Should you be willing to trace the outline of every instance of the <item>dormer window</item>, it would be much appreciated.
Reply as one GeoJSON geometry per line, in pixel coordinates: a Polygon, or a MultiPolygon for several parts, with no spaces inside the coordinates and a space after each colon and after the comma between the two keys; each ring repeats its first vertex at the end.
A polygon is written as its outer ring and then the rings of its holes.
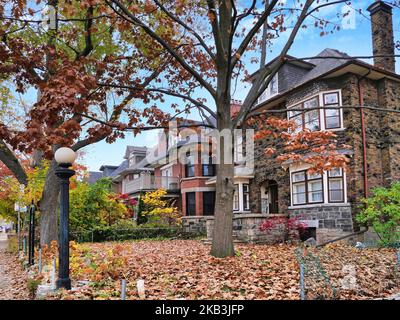
{"type": "Polygon", "coordinates": [[[260,103],[267,100],[277,94],[278,94],[279,89],[278,84],[278,74],[277,72],[271,80],[266,90],[262,93],[258,99],[257,103],[260,103]]]}

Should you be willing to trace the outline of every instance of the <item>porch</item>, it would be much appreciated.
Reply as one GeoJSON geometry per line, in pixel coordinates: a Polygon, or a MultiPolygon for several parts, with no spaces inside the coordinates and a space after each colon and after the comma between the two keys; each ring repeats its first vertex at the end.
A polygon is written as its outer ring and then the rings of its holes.
{"type": "Polygon", "coordinates": [[[165,189],[169,192],[179,192],[180,187],[179,184],[179,177],[163,176],[155,176],[147,174],[142,174],[137,177],[129,181],[123,181],[122,192],[128,194],[136,193],[142,191],[149,191],[159,189],[165,189]]]}

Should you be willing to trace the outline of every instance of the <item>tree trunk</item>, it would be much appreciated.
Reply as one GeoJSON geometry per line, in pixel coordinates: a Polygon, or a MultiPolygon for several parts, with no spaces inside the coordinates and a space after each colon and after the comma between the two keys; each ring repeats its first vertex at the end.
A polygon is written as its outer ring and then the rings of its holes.
{"type": "Polygon", "coordinates": [[[230,130],[230,143],[224,139],[219,139],[219,162],[217,165],[216,188],[216,200],[211,255],[222,258],[235,255],[233,243],[232,226],[233,228],[233,200],[234,182],[233,145],[233,132],[230,127],[231,123],[230,114],[230,99],[225,99],[217,105],[217,127],[221,134],[223,130],[230,130]],[[229,152],[231,156],[225,160],[225,152],[229,152]]]}
{"type": "Polygon", "coordinates": [[[233,224],[233,192],[234,188],[233,181],[233,172],[234,168],[233,165],[227,164],[219,164],[217,167],[216,198],[214,222],[211,255],[222,258],[230,256],[234,256],[235,252],[234,251],[232,230],[233,224]]]}
{"type": "Polygon", "coordinates": [[[54,159],[50,165],[46,177],[45,184],[42,196],[40,203],[40,241],[41,245],[47,244],[48,245],[54,240],[58,240],[58,198],[60,190],[60,185],[57,177],[54,172],[57,165],[54,159]]]}

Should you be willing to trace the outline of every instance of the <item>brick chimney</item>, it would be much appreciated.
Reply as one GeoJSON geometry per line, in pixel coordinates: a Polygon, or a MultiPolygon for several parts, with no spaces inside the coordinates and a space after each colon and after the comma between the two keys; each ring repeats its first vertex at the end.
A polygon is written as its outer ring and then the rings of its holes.
{"type": "MultiPolygon", "coordinates": [[[[390,55],[394,55],[394,37],[393,30],[392,7],[382,1],[376,1],[366,9],[370,12],[372,32],[373,50],[373,55],[390,55]]],[[[395,72],[395,58],[393,57],[374,57],[374,65],[377,67],[382,68],[388,71],[395,72]]]]}

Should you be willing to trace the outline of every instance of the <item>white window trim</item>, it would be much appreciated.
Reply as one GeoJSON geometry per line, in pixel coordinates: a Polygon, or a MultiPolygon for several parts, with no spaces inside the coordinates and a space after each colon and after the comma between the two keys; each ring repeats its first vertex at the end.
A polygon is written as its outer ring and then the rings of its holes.
{"type": "MultiPolygon", "coordinates": [[[[339,108],[341,126],[340,128],[326,129],[325,124],[325,113],[324,98],[324,94],[334,93],[338,93],[339,99],[338,104],[339,102],[339,106],[342,106],[342,96],[340,88],[335,90],[331,90],[321,91],[316,94],[311,95],[299,101],[288,106],[287,105],[287,109],[293,108],[298,105],[303,103],[313,98],[318,97],[319,107],[320,105],[319,113],[320,127],[320,131],[341,131],[345,129],[344,125],[343,116],[343,108],[339,108]]],[[[287,116],[288,121],[289,119],[289,111],[288,109],[287,116]]]]}
{"type": "MultiPolygon", "coordinates": [[[[236,210],[234,207],[234,203],[232,203],[232,206],[234,213],[246,213],[251,212],[250,207],[247,209],[244,208],[244,201],[243,184],[245,184],[249,185],[249,182],[247,181],[237,181],[239,182],[235,183],[235,187],[237,184],[238,188],[238,198],[239,206],[236,210]]],[[[250,205],[250,198],[249,200],[249,207],[250,205]]]]}
{"type": "Polygon", "coordinates": [[[322,176],[323,181],[324,195],[323,193],[324,199],[324,203],[310,204],[311,203],[295,205],[293,203],[293,191],[292,174],[301,171],[308,170],[311,166],[308,164],[300,164],[298,165],[293,165],[289,168],[290,186],[290,205],[289,209],[293,209],[308,208],[319,206],[343,206],[348,204],[347,189],[347,178],[346,171],[342,168],[343,178],[344,198],[344,202],[329,202],[328,177],[328,172],[324,172],[322,176]]]}

